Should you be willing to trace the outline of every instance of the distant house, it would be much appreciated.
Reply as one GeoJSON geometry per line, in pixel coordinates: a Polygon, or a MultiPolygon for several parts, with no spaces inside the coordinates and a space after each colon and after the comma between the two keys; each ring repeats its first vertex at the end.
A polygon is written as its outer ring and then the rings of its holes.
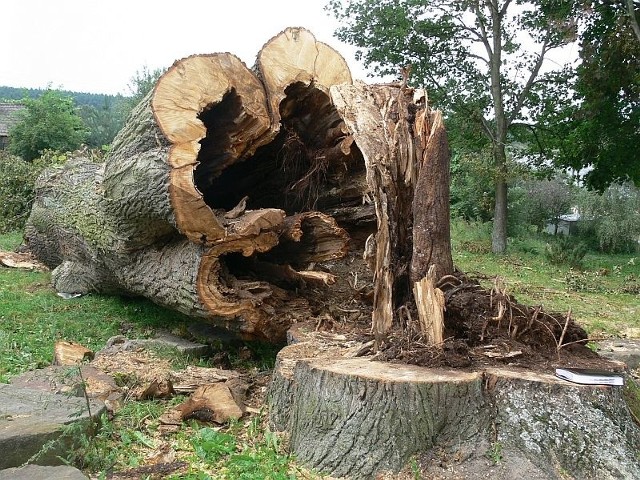
{"type": "Polygon", "coordinates": [[[577,226],[581,219],[580,214],[576,212],[565,215],[561,215],[557,220],[557,228],[555,222],[550,222],[546,225],[545,232],[554,235],[572,235],[576,233],[577,226]]]}
{"type": "Polygon", "coordinates": [[[0,150],[5,150],[8,144],[9,130],[15,125],[19,119],[17,113],[25,108],[23,105],[14,103],[0,103],[0,150]]]}

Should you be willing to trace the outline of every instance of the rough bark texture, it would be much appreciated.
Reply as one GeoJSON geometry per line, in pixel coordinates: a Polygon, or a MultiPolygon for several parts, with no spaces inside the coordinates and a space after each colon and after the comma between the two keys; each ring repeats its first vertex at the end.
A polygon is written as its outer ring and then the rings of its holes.
{"type": "MultiPolygon", "coordinates": [[[[325,265],[360,249],[378,224],[375,276],[376,293],[374,323],[380,340],[388,329],[398,307],[412,301],[408,270],[412,256],[413,199],[421,163],[444,157],[436,151],[446,144],[446,137],[431,130],[432,118],[424,93],[397,86],[351,86],[351,75],[342,56],[303,29],[289,28],[265,44],[252,71],[232,54],[195,55],[178,61],[160,78],[153,91],[135,108],[103,165],[77,158],[39,178],[37,197],[24,235],[32,252],[53,269],[53,287],[65,293],[109,292],[138,295],[191,316],[206,318],[248,337],[283,340],[287,326],[296,320],[322,315],[319,295],[330,295],[337,278],[325,265]]],[[[428,250],[449,257],[441,262],[450,266],[449,250],[422,246],[419,255],[428,250]]],[[[444,173],[442,189],[448,186],[448,172],[444,173]]],[[[436,184],[433,194],[443,193],[436,184]]]]}
{"type": "MultiPolygon", "coordinates": [[[[398,471],[415,455],[429,456],[430,452],[447,451],[450,458],[458,458],[458,470],[464,471],[464,462],[487,454],[499,444],[504,464],[511,465],[511,478],[531,478],[562,479],[567,474],[576,479],[640,478],[640,461],[636,455],[640,444],[640,429],[633,423],[620,388],[572,385],[549,375],[497,367],[481,372],[446,371],[413,366],[375,362],[365,358],[350,358],[358,348],[319,349],[308,342],[287,347],[279,353],[269,397],[271,423],[275,429],[290,431],[291,450],[301,462],[332,475],[353,478],[373,478],[383,470],[398,471]]],[[[430,469],[426,465],[424,473],[428,479],[430,469]]],[[[489,460],[483,457],[485,467],[489,460]]]]}

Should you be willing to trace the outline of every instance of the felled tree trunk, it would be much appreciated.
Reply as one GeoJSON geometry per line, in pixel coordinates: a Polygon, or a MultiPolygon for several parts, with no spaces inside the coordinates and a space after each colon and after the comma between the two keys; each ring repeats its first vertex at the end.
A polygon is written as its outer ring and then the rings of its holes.
{"type": "Polygon", "coordinates": [[[109,292],[139,295],[188,315],[205,318],[250,337],[280,340],[291,322],[319,314],[315,305],[320,291],[329,296],[337,276],[323,266],[361,248],[379,221],[378,248],[374,270],[386,283],[377,282],[375,312],[383,312],[385,326],[391,322],[397,306],[407,299],[409,271],[412,253],[412,201],[429,132],[427,119],[432,115],[423,96],[408,88],[351,86],[351,75],[343,57],[305,30],[289,28],[269,41],[260,52],[253,71],[231,54],[196,55],[176,62],[159,80],[153,91],[138,105],[115,140],[104,165],[78,159],[39,178],[37,197],[24,235],[31,250],[52,269],[54,288],[66,293],[109,292]],[[394,178],[377,187],[375,169],[391,171],[394,178]],[[374,102],[361,100],[373,94],[374,102]]]}

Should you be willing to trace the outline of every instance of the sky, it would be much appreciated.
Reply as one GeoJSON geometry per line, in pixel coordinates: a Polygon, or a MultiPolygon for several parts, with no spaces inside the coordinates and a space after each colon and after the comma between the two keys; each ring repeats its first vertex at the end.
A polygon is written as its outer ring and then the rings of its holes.
{"type": "Polygon", "coordinates": [[[354,58],[355,49],[337,40],[333,34],[339,23],[323,9],[329,0],[98,0],[2,0],[0,9],[3,21],[0,30],[0,85],[29,88],[50,88],[93,93],[130,94],[131,78],[145,67],[151,70],[168,67],[176,60],[193,54],[223,52],[233,52],[251,68],[260,48],[271,38],[287,27],[306,27],[320,40],[332,46],[344,56],[355,78],[365,79],[366,72],[354,58]]]}

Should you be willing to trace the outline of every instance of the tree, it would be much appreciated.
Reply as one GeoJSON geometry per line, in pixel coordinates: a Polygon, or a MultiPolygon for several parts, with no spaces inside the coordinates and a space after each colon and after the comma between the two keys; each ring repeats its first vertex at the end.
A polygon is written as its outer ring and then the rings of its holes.
{"type": "Polygon", "coordinates": [[[588,16],[584,14],[580,46],[581,64],[577,70],[574,99],[563,109],[549,109],[548,131],[556,133],[555,144],[551,141],[551,149],[557,165],[583,171],[587,186],[603,191],[609,184],[629,180],[640,184],[640,74],[640,40],[636,37],[634,24],[635,18],[622,0],[589,2],[586,6],[588,16]]]}
{"type": "Polygon", "coordinates": [[[111,143],[115,136],[122,127],[124,123],[125,115],[129,110],[129,105],[124,106],[122,97],[109,97],[105,96],[101,106],[96,106],[87,104],[79,106],[79,114],[83,121],[89,132],[86,140],[87,146],[99,148],[111,143]]]}
{"type": "Polygon", "coordinates": [[[570,185],[561,178],[556,177],[552,179],[534,180],[527,181],[524,186],[526,194],[525,203],[525,211],[529,224],[536,226],[538,233],[542,232],[546,223],[550,221],[554,224],[555,228],[554,234],[557,234],[559,222],[562,215],[570,213],[574,196],[570,185]]]}
{"type": "Polygon", "coordinates": [[[638,238],[640,238],[640,190],[630,182],[611,184],[604,192],[600,193],[583,189],[578,197],[578,207],[585,224],[582,230],[582,234],[588,237],[594,238],[597,244],[591,245],[606,253],[633,252],[638,250],[638,238]]]}
{"type": "Polygon", "coordinates": [[[536,119],[529,115],[550,84],[562,84],[566,71],[543,71],[549,52],[574,40],[573,2],[565,0],[554,1],[538,0],[527,1],[497,0],[435,0],[331,0],[328,7],[344,25],[336,31],[339,38],[360,48],[358,55],[379,74],[397,74],[400,67],[410,66],[413,80],[427,83],[433,102],[448,111],[462,115],[473,121],[490,142],[495,174],[495,198],[492,246],[494,252],[501,253],[506,249],[507,205],[507,156],[505,148],[508,141],[508,133],[518,125],[533,125],[536,119]]]}
{"type": "Polygon", "coordinates": [[[22,102],[26,108],[20,120],[11,130],[9,135],[10,139],[9,149],[11,153],[18,155],[28,161],[35,159],[48,149],[64,152],[77,149],[87,137],[87,130],[74,108],[74,103],[71,98],[53,90],[48,90],[38,98],[25,98],[22,102]]]}
{"type": "Polygon", "coordinates": [[[129,101],[129,110],[136,106],[147,94],[147,93],[153,89],[157,81],[166,69],[158,68],[151,71],[147,66],[143,66],[141,70],[135,72],[134,76],[130,80],[128,87],[131,94],[129,101]]]}

